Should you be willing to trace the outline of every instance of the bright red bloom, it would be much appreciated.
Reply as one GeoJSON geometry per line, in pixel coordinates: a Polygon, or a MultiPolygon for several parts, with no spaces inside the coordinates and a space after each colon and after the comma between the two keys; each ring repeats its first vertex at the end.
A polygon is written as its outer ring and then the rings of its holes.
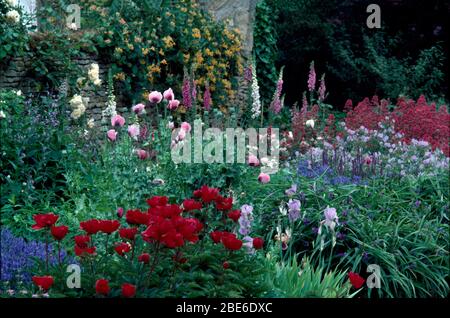
{"type": "Polygon", "coordinates": [[[95,234],[97,233],[101,230],[101,226],[100,221],[96,219],[91,219],[93,220],[83,221],[85,222],[80,222],[80,226],[82,230],[83,230],[89,235],[95,234]]]}
{"type": "Polygon", "coordinates": [[[220,242],[222,238],[223,234],[223,232],[219,231],[213,231],[215,232],[211,232],[210,235],[211,238],[216,244],[220,242]]]}
{"type": "Polygon", "coordinates": [[[107,234],[110,234],[116,231],[120,226],[120,222],[117,220],[100,220],[100,231],[107,234]]]}
{"type": "Polygon", "coordinates": [[[54,282],[54,280],[52,276],[33,276],[32,279],[35,285],[41,288],[46,292],[47,291],[50,289],[54,282]]]}
{"type": "Polygon", "coordinates": [[[239,210],[234,210],[230,212],[226,215],[235,222],[237,222],[239,219],[241,215],[241,211],[239,210]]]}
{"type": "Polygon", "coordinates": [[[128,210],[126,214],[126,220],[128,224],[133,225],[146,225],[149,223],[150,217],[147,213],[144,213],[139,210],[128,210]]]}
{"type": "Polygon", "coordinates": [[[187,199],[183,201],[183,207],[184,211],[189,212],[189,211],[200,210],[202,209],[202,203],[197,201],[193,199],[187,199]]]}
{"type": "Polygon", "coordinates": [[[52,226],[51,229],[51,233],[54,238],[59,241],[63,239],[67,234],[69,229],[67,226],[61,225],[63,226],[52,226]]]}
{"type": "Polygon", "coordinates": [[[221,239],[222,243],[225,247],[226,248],[233,251],[239,250],[242,247],[243,243],[241,240],[237,239],[236,235],[228,232],[224,232],[221,239]]]}
{"type": "Polygon", "coordinates": [[[74,239],[77,246],[81,248],[87,248],[87,245],[90,241],[90,237],[87,235],[78,235],[80,236],[75,236],[74,239]]]}
{"type": "Polygon", "coordinates": [[[180,218],[175,224],[176,227],[178,232],[183,235],[183,238],[187,241],[193,242],[194,243],[198,241],[198,233],[203,229],[203,225],[198,219],[192,218],[180,218]]]}
{"type": "Polygon", "coordinates": [[[161,241],[164,244],[169,248],[175,248],[180,247],[184,245],[184,239],[182,234],[177,232],[175,231],[177,230],[172,230],[167,233],[164,236],[161,241]]]}
{"type": "Polygon", "coordinates": [[[175,204],[173,204],[169,205],[161,206],[155,209],[151,209],[149,212],[160,216],[164,218],[173,218],[180,215],[182,211],[180,207],[181,206],[179,206],[175,204]]]}
{"type": "Polygon", "coordinates": [[[74,248],[76,256],[80,256],[81,257],[89,255],[94,255],[96,250],[96,247],[86,247],[84,248],[77,245],[75,245],[75,248],[74,248]]]}
{"type": "Polygon", "coordinates": [[[262,249],[264,245],[264,240],[262,238],[258,238],[258,237],[253,239],[253,248],[258,249],[262,249]]]}
{"type": "Polygon", "coordinates": [[[351,283],[354,288],[358,289],[362,287],[365,281],[366,280],[359,275],[359,274],[351,272],[348,273],[349,279],[351,283]]]}
{"type": "Polygon", "coordinates": [[[225,269],[225,270],[230,268],[230,264],[226,261],[224,262],[223,263],[223,269],[225,269]]]}
{"type": "Polygon", "coordinates": [[[168,198],[165,196],[153,196],[153,197],[146,200],[147,204],[151,207],[163,206],[167,204],[168,202],[168,198]]]}
{"type": "Polygon", "coordinates": [[[131,252],[131,246],[127,243],[124,242],[117,244],[114,248],[117,253],[121,256],[124,256],[124,254],[129,252],[130,250],[131,252]]]}
{"type": "Polygon", "coordinates": [[[194,191],[194,196],[198,198],[201,198],[204,203],[209,203],[216,200],[219,196],[219,190],[216,188],[209,188],[208,186],[204,185],[198,190],[194,191]]]}
{"type": "Polygon", "coordinates": [[[219,196],[216,200],[216,206],[217,210],[222,211],[226,211],[231,209],[233,204],[233,199],[231,198],[226,198],[219,196]]]}
{"type": "Polygon", "coordinates": [[[127,298],[131,298],[135,296],[136,292],[136,286],[128,283],[124,283],[122,286],[122,295],[127,298]]]}
{"type": "Polygon", "coordinates": [[[37,230],[39,230],[43,228],[48,228],[54,225],[58,219],[60,217],[52,213],[47,213],[49,214],[39,214],[33,215],[33,220],[34,218],[35,223],[32,227],[32,229],[37,230]]]}
{"type": "Polygon", "coordinates": [[[96,281],[95,285],[96,293],[99,294],[107,296],[110,291],[109,283],[108,280],[104,279],[100,279],[96,281]]]}
{"type": "Polygon", "coordinates": [[[138,231],[137,228],[123,228],[119,229],[119,234],[121,238],[126,239],[133,241],[134,240],[136,235],[138,231]]]}
{"type": "Polygon", "coordinates": [[[143,253],[138,257],[138,261],[144,263],[144,264],[148,264],[150,260],[150,255],[147,253],[143,253]]]}

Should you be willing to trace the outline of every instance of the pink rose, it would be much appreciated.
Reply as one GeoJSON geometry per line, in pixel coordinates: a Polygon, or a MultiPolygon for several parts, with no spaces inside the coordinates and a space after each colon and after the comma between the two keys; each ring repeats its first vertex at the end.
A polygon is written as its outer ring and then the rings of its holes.
{"type": "Polygon", "coordinates": [[[121,127],[123,127],[125,123],[125,119],[122,116],[118,115],[114,115],[111,119],[111,125],[114,127],[118,125],[121,127]]]}
{"type": "Polygon", "coordinates": [[[108,140],[115,141],[117,137],[117,135],[118,133],[113,129],[109,130],[108,129],[107,136],[110,139],[108,140]]]}
{"type": "Polygon", "coordinates": [[[265,184],[269,182],[270,182],[270,177],[269,175],[264,173],[260,173],[260,175],[258,177],[258,181],[264,184],[265,184]]]}
{"type": "Polygon", "coordinates": [[[172,89],[170,87],[168,90],[164,91],[163,96],[165,100],[170,101],[174,100],[174,94],[172,89]]]}
{"type": "Polygon", "coordinates": [[[163,97],[163,96],[160,92],[156,91],[154,91],[149,94],[149,101],[154,104],[160,103],[162,101],[163,97]]]}

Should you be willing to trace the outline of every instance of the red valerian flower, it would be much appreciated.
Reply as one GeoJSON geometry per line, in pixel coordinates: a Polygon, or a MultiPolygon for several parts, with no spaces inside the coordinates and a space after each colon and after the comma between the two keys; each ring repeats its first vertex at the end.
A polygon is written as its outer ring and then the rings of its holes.
{"type": "Polygon", "coordinates": [[[230,266],[229,262],[226,261],[222,263],[224,264],[222,265],[225,270],[230,268],[230,266]]]}
{"type": "Polygon", "coordinates": [[[48,228],[54,225],[58,219],[60,217],[52,213],[47,213],[49,214],[39,214],[33,215],[33,218],[36,224],[32,225],[32,229],[37,230],[39,230],[43,228],[48,228]]]}
{"type": "Polygon", "coordinates": [[[130,250],[131,252],[131,246],[127,243],[124,242],[117,244],[114,248],[117,253],[121,256],[124,256],[124,254],[129,252],[130,250]]]}
{"type": "Polygon", "coordinates": [[[143,253],[138,257],[138,261],[144,263],[144,264],[148,264],[150,260],[150,255],[147,253],[143,253]]]}
{"type": "Polygon", "coordinates": [[[119,230],[119,234],[121,238],[126,239],[133,241],[134,240],[136,235],[138,231],[138,229],[136,228],[122,228],[120,229],[119,230]]]}
{"type": "Polygon", "coordinates": [[[52,276],[33,276],[32,279],[35,285],[41,288],[42,288],[42,290],[46,292],[47,291],[50,289],[54,282],[54,280],[52,276]]]}
{"type": "Polygon", "coordinates": [[[122,286],[122,295],[127,298],[131,298],[135,296],[136,292],[136,286],[128,283],[124,283],[122,286]]]}
{"type": "Polygon", "coordinates": [[[204,203],[209,203],[216,200],[219,196],[219,190],[216,188],[209,188],[208,186],[204,185],[198,190],[194,191],[194,196],[198,198],[201,198],[204,203]]]}
{"type": "Polygon", "coordinates": [[[84,247],[84,248],[77,245],[75,245],[75,248],[74,248],[76,256],[78,256],[82,257],[90,255],[94,255],[96,250],[96,247],[84,247]]]}
{"type": "Polygon", "coordinates": [[[100,220],[100,231],[107,234],[110,234],[116,231],[120,226],[120,222],[117,220],[100,220]]]}
{"type": "Polygon", "coordinates": [[[153,197],[146,200],[147,204],[151,207],[163,206],[167,204],[168,202],[168,198],[165,196],[153,196],[153,197]]]}
{"type": "Polygon", "coordinates": [[[214,231],[210,233],[210,236],[214,243],[216,243],[216,244],[220,242],[222,238],[223,234],[223,232],[219,231],[214,231]]]}
{"type": "Polygon", "coordinates": [[[359,275],[359,274],[351,272],[349,272],[348,275],[349,279],[351,283],[354,288],[358,289],[362,287],[365,281],[366,280],[359,275]]]}
{"type": "Polygon", "coordinates": [[[146,213],[144,213],[139,210],[128,210],[126,214],[126,220],[128,224],[133,225],[147,225],[149,222],[150,216],[146,213]]]}
{"type": "Polygon", "coordinates": [[[241,214],[240,210],[234,210],[232,211],[227,214],[228,218],[232,219],[235,222],[237,222],[239,219],[241,215],[241,214]]]}
{"type": "Polygon", "coordinates": [[[108,280],[104,279],[100,279],[96,281],[95,285],[96,293],[101,295],[105,295],[106,297],[110,291],[109,283],[108,280]]]}
{"type": "Polygon", "coordinates": [[[90,241],[90,237],[87,235],[78,235],[80,236],[75,236],[74,238],[76,245],[77,246],[81,248],[87,248],[87,245],[90,241]]]}
{"type": "Polygon", "coordinates": [[[225,231],[222,235],[222,240],[221,238],[222,243],[225,247],[226,248],[233,251],[237,251],[238,250],[242,247],[243,243],[241,240],[237,239],[236,235],[232,233],[226,232],[225,231]]]}
{"type": "Polygon", "coordinates": [[[264,245],[264,240],[261,238],[257,237],[253,239],[253,248],[258,249],[262,249],[264,245]]]}
{"type": "Polygon", "coordinates": [[[217,210],[222,211],[226,211],[231,209],[232,208],[233,200],[232,198],[226,198],[219,196],[218,197],[216,200],[216,206],[217,210]]]}
{"type": "Polygon", "coordinates": [[[63,239],[67,234],[69,229],[67,226],[61,225],[63,226],[52,226],[51,229],[51,233],[54,238],[59,241],[63,239]]]}
{"type": "Polygon", "coordinates": [[[85,222],[80,222],[80,226],[82,230],[83,230],[89,235],[95,234],[99,232],[101,229],[100,221],[96,219],[91,219],[93,220],[83,221],[85,222]]]}
{"type": "Polygon", "coordinates": [[[200,210],[202,209],[202,203],[197,201],[193,199],[187,199],[183,201],[183,207],[184,211],[189,212],[189,211],[200,210]]]}

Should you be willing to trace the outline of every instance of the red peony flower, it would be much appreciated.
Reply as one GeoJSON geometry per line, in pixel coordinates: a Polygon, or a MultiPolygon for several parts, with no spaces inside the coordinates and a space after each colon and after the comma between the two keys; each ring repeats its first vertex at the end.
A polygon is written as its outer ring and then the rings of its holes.
{"type": "Polygon", "coordinates": [[[33,220],[34,218],[35,223],[32,227],[32,229],[37,230],[39,230],[43,228],[48,228],[54,225],[58,219],[60,217],[52,213],[47,213],[49,214],[39,214],[33,215],[33,220]]]}
{"type": "Polygon", "coordinates": [[[81,248],[87,248],[87,245],[90,241],[90,237],[87,235],[78,235],[80,236],[75,236],[74,239],[77,246],[81,248]]]}
{"type": "Polygon", "coordinates": [[[120,226],[120,224],[118,220],[100,220],[100,231],[107,234],[110,234],[116,231],[120,226]]]}
{"type": "Polygon", "coordinates": [[[126,220],[128,224],[133,225],[147,225],[149,221],[150,217],[149,214],[141,212],[140,210],[128,210],[126,214],[126,220]]]}
{"type": "Polygon", "coordinates": [[[146,200],[147,204],[151,207],[163,206],[167,204],[168,202],[168,198],[165,196],[153,196],[153,197],[146,200]]]}
{"type": "Polygon", "coordinates": [[[100,221],[96,219],[91,219],[93,220],[83,221],[85,222],[80,222],[80,226],[82,230],[83,230],[89,235],[95,234],[99,232],[101,229],[100,221]]]}
{"type": "Polygon", "coordinates": [[[187,199],[183,201],[183,207],[184,211],[189,212],[189,211],[200,210],[202,209],[202,203],[197,201],[193,199],[187,199]]]}
{"type": "Polygon", "coordinates": [[[237,222],[239,219],[241,215],[241,211],[239,210],[234,210],[230,212],[226,215],[235,222],[237,222]]]}
{"type": "Polygon", "coordinates": [[[232,209],[233,201],[233,199],[231,198],[226,198],[219,196],[216,200],[216,206],[217,210],[222,211],[226,211],[232,209]]]}
{"type": "Polygon", "coordinates": [[[52,276],[33,276],[32,279],[35,285],[41,288],[42,288],[42,290],[46,292],[47,291],[50,289],[54,282],[54,280],[52,276]]]}
{"type": "Polygon", "coordinates": [[[359,274],[351,272],[348,273],[349,279],[351,283],[354,288],[358,289],[362,287],[365,281],[366,280],[359,275],[359,274]]]}
{"type": "Polygon", "coordinates": [[[219,190],[216,188],[209,188],[207,185],[203,186],[198,190],[194,191],[194,196],[198,198],[201,198],[204,203],[209,203],[216,200],[219,196],[219,190]]]}
{"type": "Polygon", "coordinates": [[[108,280],[104,279],[100,279],[96,281],[95,285],[96,293],[101,295],[105,295],[106,297],[110,291],[109,283],[108,280]]]}
{"type": "Polygon", "coordinates": [[[225,269],[225,270],[230,268],[230,264],[226,261],[224,262],[223,263],[223,269],[225,269]]]}
{"type": "Polygon", "coordinates": [[[117,253],[121,256],[124,256],[124,254],[129,252],[130,250],[131,252],[131,246],[127,243],[124,242],[117,244],[114,248],[117,253]]]}
{"type": "Polygon", "coordinates": [[[123,228],[119,229],[119,236],[124,239],[127,239],[132,241],[134,240],[136,235],[138,231],[137,228],[123,228]]]}
{"type": "Polygon", "coordinates": [[[144,264],[148,264],[150,260],[150,255],[147,253],[143,253],[138,257],[138,261],[144,263],[144,264]]]}
{"type": "Polygon", "coordinates": [[[231,233],[225,232],[224,232],[222,236],[222,243],[225,247],[226,248],[233,251],[239,250],[242,247],[243,243],[241,240],[237,239],[236,235],[231,233]]]}
{"type": "Polygon", "coordinates": [[[210,233],[210,236],[214,243],[216,243],[216,244],[220,242],[222,238],[223,232],[217,231],[215,231],[210,233]]]}
{"type": "Polygon", "coordinates": [[[264,240],[262,238],[258,238],[258,237],[253,239],[253,248],[258,249],[262,249],[264,245],[264,240]]]}
{"type": "Polygon", "coordinates": [[[82,257],[90,255],[94,255],[96,250],[96,247],[86,247],[84,248],[77,245],[76,245],[74,249],[75,251],[76,256],[78,256],[82,257]]]}
{"type": "Polygon", "coordinates": [[[122,286],[122,295],[127,298],[131,298],[135,296],[136,292],[136,286],[128,283],[124,283],[122,286]]]}
{"type": "Polygon", "coordinates": [[[63,239],[67,234],[69,229],[67,226],[61,225],[63,226],[52,226],[51,229],[51,233],[54,238],[59,241],[63,239]]]}

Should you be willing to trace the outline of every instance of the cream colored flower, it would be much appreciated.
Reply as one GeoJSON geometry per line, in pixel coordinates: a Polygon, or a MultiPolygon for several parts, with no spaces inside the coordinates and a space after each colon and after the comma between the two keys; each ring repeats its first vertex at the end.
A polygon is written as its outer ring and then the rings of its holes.
{"type": "Polygon", "coordinates": [[[308,120],[307,120],[305,124],[307,127],[312,127],[310,128],[314,129],[315,121],[312,119],[308,120]]]}
{"type": "Polygon", "coordinates": [[[18,23],[20,20],[20,16],[19,12],[15,10],[11,10],[6,13],[6,18],[11,21],[15,23],[18,23]]]}

